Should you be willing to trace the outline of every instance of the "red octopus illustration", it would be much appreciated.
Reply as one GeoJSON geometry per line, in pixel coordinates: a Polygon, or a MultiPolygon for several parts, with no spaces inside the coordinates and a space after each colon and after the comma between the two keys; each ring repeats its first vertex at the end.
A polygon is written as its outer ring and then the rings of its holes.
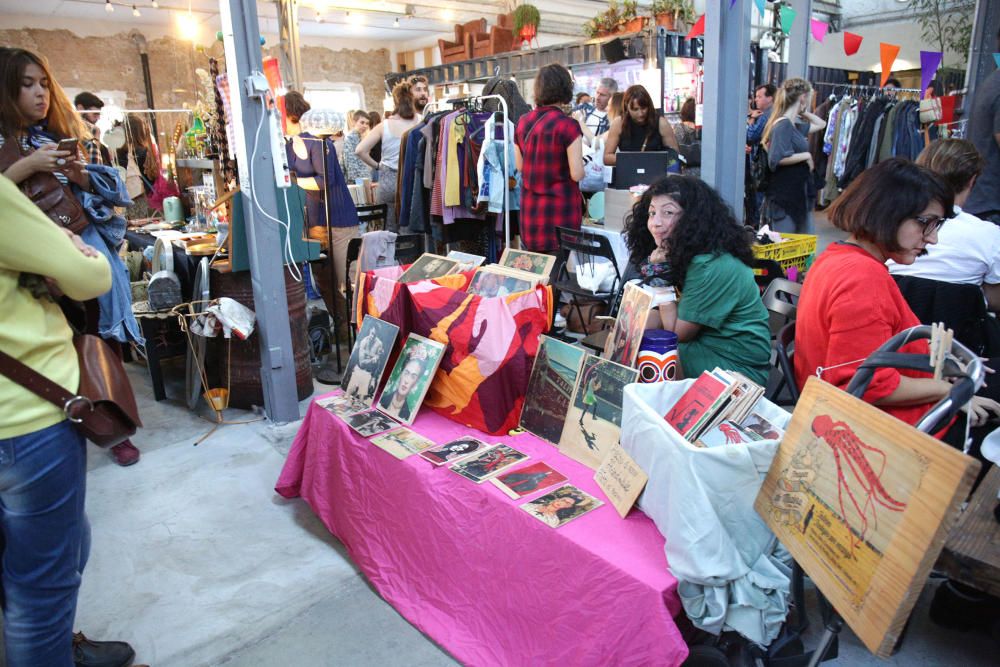
{"type": "Polygon", "coordinates": [[[719,426],[720,432],[724,434],[726,438],[726,444],[738,444],[744,441],[739,431],[728,424],[722,422],[719,426]]]}
{"type": "Polygon", "coordinates": [[[831,447],[837,469],[838,485],[838,498],[841,516],[846,518],[843,502],[843,493],[845,489],[851,503],[860,516],[862,523],[859,540],[851,537],[851,553],[863,541],[868,527],[868,511],[870,507],[872,520],[877,524],[876,505],[880,505],[890,511],[899,512],[904,510],[907,504],[892,498],[880,482],[886,463],[886,455],[880,450],[865,444],[846,423],[833,420],[828,414],[815,417],[811,430],[831,447]],[[864,492],[865,498],[864,507],[860,506],[847,480],[841,460],[841,456],[864,492]],[[864,450],[871,452],[882,458],[878,473],[873,469],[864,450]]]}

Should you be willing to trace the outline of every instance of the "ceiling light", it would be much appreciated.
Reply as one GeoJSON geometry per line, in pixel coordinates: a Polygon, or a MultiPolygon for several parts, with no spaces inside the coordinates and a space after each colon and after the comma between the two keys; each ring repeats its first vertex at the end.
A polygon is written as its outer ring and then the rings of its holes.
{"type": "Polygon", "coordinates": [[[193,41],[197,38],[199,31],[199,25],[197,20],[190,11],[186,13],[181,13],[177,15],[177,19],[178,25],[182,38],[193,41]]]}
{"type": "Polygon", "coordinates": [[[141,15],[140,10],[135,6],[137,5],[133,4],[132,9],[132,15],[135,17],[140,17],[141,15]]]}
{"type": "Polygon", "coordinates": [[[159,7],[157,0],[152,0],[151,3],[152,8],[154,8],[155,9],[159,7]]]}
{"type": "Polygon", "coordinates": [[[453,21],[455,17],[454,11],[450,9],[445,9],[442,13],[442,18],[446,21],[453,21]]]}
{"type": "Polygon", "coordinates": [[[105,12],[110,13],[114,11],[114,7],[111,3],[111,0],[106,0],[105,5],[105,12]]]}

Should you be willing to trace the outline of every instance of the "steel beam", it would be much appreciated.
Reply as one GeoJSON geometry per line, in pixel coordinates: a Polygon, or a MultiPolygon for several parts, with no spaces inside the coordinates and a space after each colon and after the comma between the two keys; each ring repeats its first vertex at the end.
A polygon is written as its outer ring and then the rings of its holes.
{"type": "Polygon", "coordinates": [[[701,177],[720,192],[723,198],[732,208],[739,222],[743,219],[747,98],[749,87],[750,47],[750,29],[753,0],[735,0],[731,11],[727,2],[707,2],[704,59],[704,114],[701,177]]]}
{"type": "Polygon", "coordinates": [[[262,61],[256,4],[233,0],[220,0],[220,14],[229,80],[242,203],[245,223],[257,325],[255,335],[260,336],[261,374],[266,415],[273,422],[296,421],[299,417],[290,323],[284,281],[284,262],[279,225],[269,218],[278,219],[277,193],[266,113],[259,98],[252,98],[249,93],[251,75],[262,78],[262,61]]]}
{"type": "Polygon", "coordinates": [[[280,63],[286,87],[291,90],[301,91],[304,82],[301,61],[301,49],[298,30],[299,0],[278,0],[278,23],[280,63]]]}
{"type": "Polygon", "coordinates": [[[808,59],[811,34],[810,20],[812,11],[813,0],[790,0],[789,4],[796,13],[796,17],[788,37],[788,63],[787,74],[788,78],[808,78],[808,59]]]}

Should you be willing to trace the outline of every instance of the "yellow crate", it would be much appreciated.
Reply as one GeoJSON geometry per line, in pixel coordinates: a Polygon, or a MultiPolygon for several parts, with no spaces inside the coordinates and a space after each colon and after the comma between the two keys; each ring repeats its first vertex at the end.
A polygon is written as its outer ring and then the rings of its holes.
{"type": "Polygon", "coordinates": [[[791,257],[778,262],[782,269],[786,271],[791,267],[794,266],[798,269],[800,275],[804,275],[807,270],[811,267],[815,259],[815,253],[813,253],[808,255],[796,257],[791,257]]]}
{"type": "Polygon", "coordinates": [[[805,234],[782,234],[782,238],[789,239],[779,243],[764,245],[753,245],[753,256],[759,259],[770,259],[780,262],[784,267],[784,261],[793,259],[802,260],[816,252],[817,236],[805,234]]]}

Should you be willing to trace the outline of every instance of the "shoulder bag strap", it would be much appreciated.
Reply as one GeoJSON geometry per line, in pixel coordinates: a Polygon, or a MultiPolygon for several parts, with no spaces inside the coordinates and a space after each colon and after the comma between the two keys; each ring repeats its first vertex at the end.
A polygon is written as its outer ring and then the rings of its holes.
{"type": "Polygon", "coordinates": [[[47,401],[62,409],[72,420],[71,411],[76,404],[84,400],[42,375],[25,364],[4,352],[0,350],[0,373],[47,401]]]}

